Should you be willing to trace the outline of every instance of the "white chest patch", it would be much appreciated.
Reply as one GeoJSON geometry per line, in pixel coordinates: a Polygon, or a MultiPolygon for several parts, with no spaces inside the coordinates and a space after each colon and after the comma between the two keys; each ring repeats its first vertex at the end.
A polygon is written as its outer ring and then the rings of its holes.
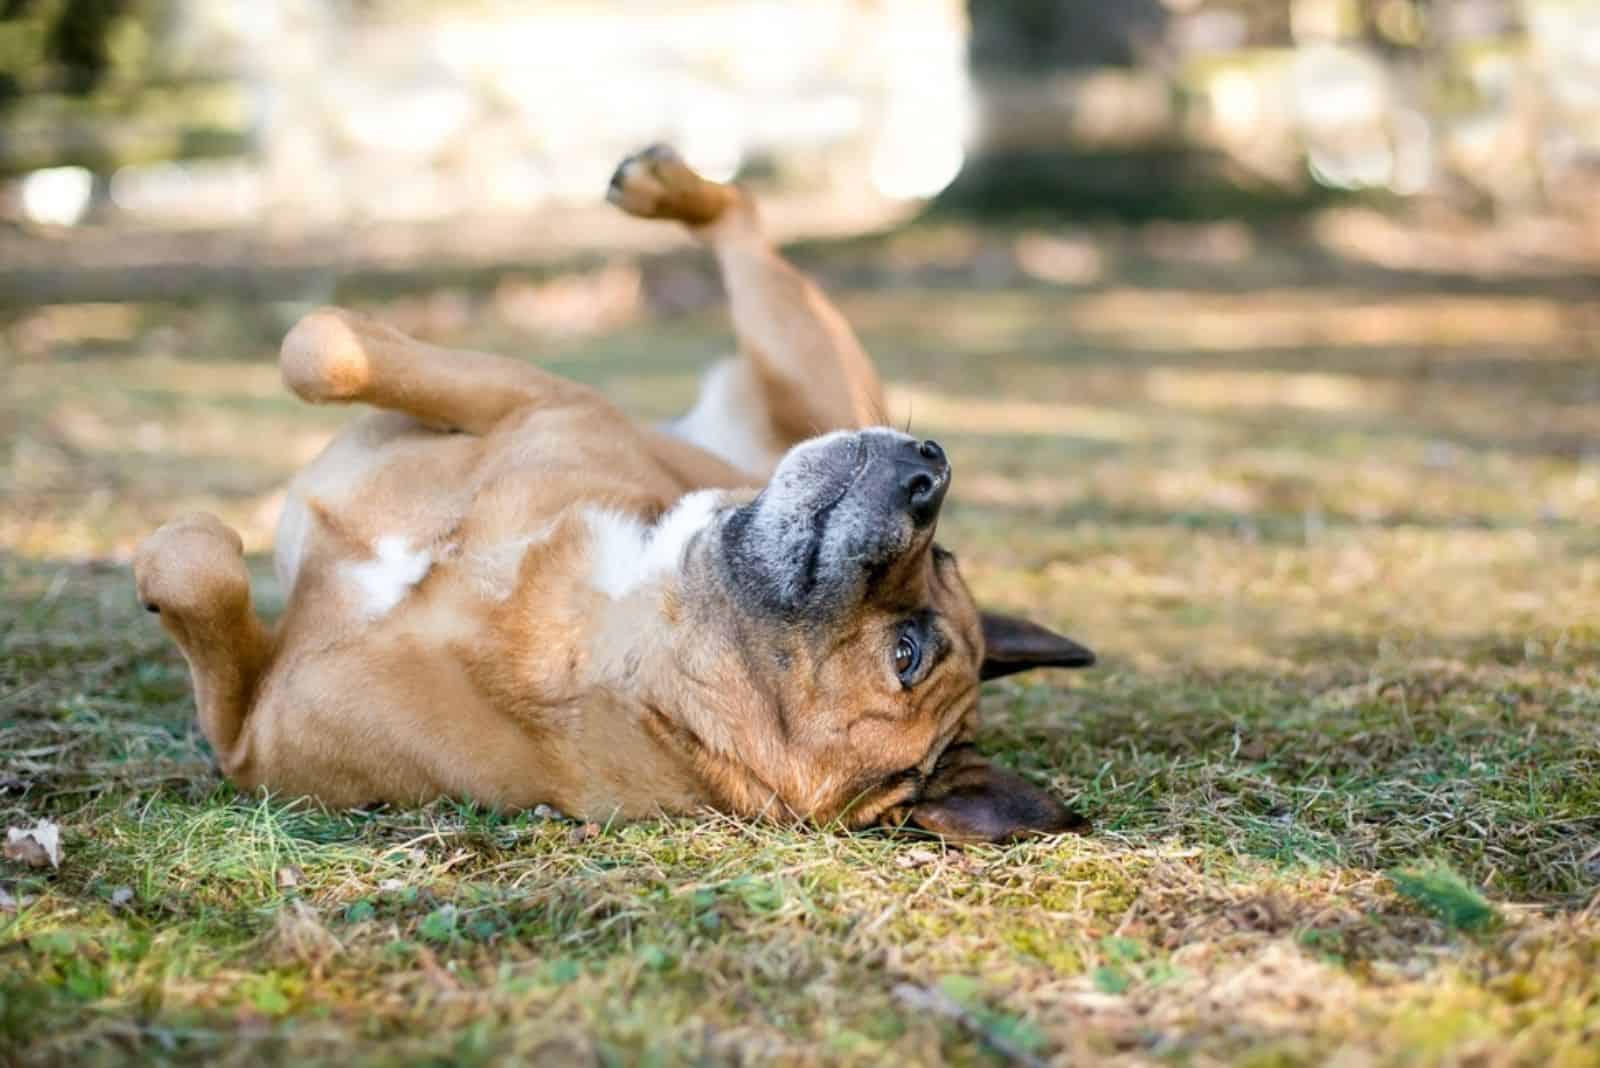
{"type": "Polygon", "coordinates": [[[721,494],[714,490],[702,490],[685,496],[651,528],[636,519],[607,509],[591,508],[586,514],[592,537],[590,545],[590,579],[594,587],[614,599],[620,599],[654,581],[677,573],[681,567],[683,555],[694,535],[706,527],[717,511],[721,494]]]}
{"type": "Polygon", "coordinates": [[[344,565],[343,570],[356,589],[359,609],[367,619],[377,619],[393,609],[428,572],[433,562],[431,553],[425,549],[411,550],[405,539],[397,536],[384,536],[378,540],[374,548],[374,559],[344,565]]]}
{"type": "Polygon", "coordinates": [[[669,433],[688,441],[741,469],[759,475],[770,471],[780,457],[765,440],[752,419],[751,412],[760,410],[749,383],[741,380],[742,368],[739,361],[727,360],[715,365],[705,374],[695,406],[685,415],[665,428],[669,433]]]}

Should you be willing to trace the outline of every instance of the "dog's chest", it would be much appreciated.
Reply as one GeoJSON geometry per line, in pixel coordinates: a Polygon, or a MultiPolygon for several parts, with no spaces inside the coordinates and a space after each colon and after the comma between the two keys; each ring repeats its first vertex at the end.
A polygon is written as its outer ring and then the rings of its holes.
{"type": "Polygon", "coordinates": [[[704,514],[682,515],[661,538],[654,537],[658,522],[683,492],[627,434],[575,416],[538,417],[479,439],[421,431],[413,424],[383,439],[370,429],[337,442],[296,481],[279,532],[278,558],[285,587],[328,625],[341,618],[356,627],[399,626],[410,632],[460,636],[480,631],[490,618],[507,613],[551,617],[579,614],[585,601],[623,598],[676,566],[686,537],[704,521],[704,514]],[[319,578],[315,583],[296,583],[304,560],[319,578]]]}

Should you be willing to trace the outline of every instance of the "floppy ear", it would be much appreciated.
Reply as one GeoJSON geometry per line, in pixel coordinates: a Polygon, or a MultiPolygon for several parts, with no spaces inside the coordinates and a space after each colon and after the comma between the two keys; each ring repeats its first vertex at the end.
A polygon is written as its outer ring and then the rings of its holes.
{"type": "Polygon", "coordinates": [[[955,841],[1005,842],[1029,835],[1088,830],[1088,821],[1045,791],[1012,772],[995,765],[977,754],[970,745],[957,745],[943,755],[925,787],[923,798],[911,807],[908,817],[910,824],[955,841]]]}
{"type": "Polygon", "coordinates": [[[980,671],[980,679],[987,680],[1041,667],[1080,668],[1091,666],[1096,660],[1091,650],[1046,628],[1020,618],[992,612],[981,612],[981,619],[985,648],[985,656],[980,671]]]}

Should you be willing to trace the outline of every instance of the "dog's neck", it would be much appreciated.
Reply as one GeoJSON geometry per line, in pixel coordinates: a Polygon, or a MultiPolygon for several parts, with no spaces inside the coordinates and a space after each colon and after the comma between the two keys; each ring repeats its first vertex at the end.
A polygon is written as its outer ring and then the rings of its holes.
{"type": "Polygon", "coordinates": [[[603,693],[619,714],[614,724],[643,736],[695,780],[698,804],[711,804],[724,811],[784,815],[783,784],[764,777],[758,765],[782,747],[772,702],[740,673],[728,671],[735,636],[726,632],[725,621],[731,617],[713,559],[716,512],[700,494],[691,494],[630,546],[628,521],[610,517],[589,521],[596,528],[591,577],[598,594],[588,626],[585,688],[603,693]],[[627,566],[601,554],[626,551],[627,566]]]}

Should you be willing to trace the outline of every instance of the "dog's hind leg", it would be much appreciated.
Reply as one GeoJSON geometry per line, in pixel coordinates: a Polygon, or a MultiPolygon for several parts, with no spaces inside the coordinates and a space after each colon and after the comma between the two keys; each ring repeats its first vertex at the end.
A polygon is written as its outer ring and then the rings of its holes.
{"type": "Polygon", "coordinates": [[[284,381],[297,395],[313,403],[363,403],[408,414],[430,426],[482,434],[515,411],[529,407],[577,402],[594,397],[591,390],[525,362],[498,355],[432,346],[357,314],[336,308],[324,308],[306,315],[287,335],[280,350],[280,368],[284,381]]]}
{"type": "Polygon", "coordinates": [[[708,181],[695,173],[670,148],[655,146],[625,160],[614,175],[608,197],[623,210],[642,217],[677,219],[712,249],[722,271],[743,360],[714,370],[702,403],[717,389],[731,402],[752,398],[760,407],[753,436],[771,436],[779,453],[794,443],[825,432],[883,424],[887,410],[876,370],[841,313],[815,284],[790,264],[772,245],[763,232],[753,198],[736,186],[708,181]]]}
{"type": "Polygon", "coordinates": [[[259,679],[271,655],[272,641],[254,612],[240,536],[213,515],[198,512],[167,523],[140,544],[133,565],[139,601],[150,611],[159,613],[162,624],[178,645],[190,667],[201,729],[215,752],[223,772],[242,786],[253,785],[238,778],[249,762],[249,746],[244,726],[259,679]]]}

